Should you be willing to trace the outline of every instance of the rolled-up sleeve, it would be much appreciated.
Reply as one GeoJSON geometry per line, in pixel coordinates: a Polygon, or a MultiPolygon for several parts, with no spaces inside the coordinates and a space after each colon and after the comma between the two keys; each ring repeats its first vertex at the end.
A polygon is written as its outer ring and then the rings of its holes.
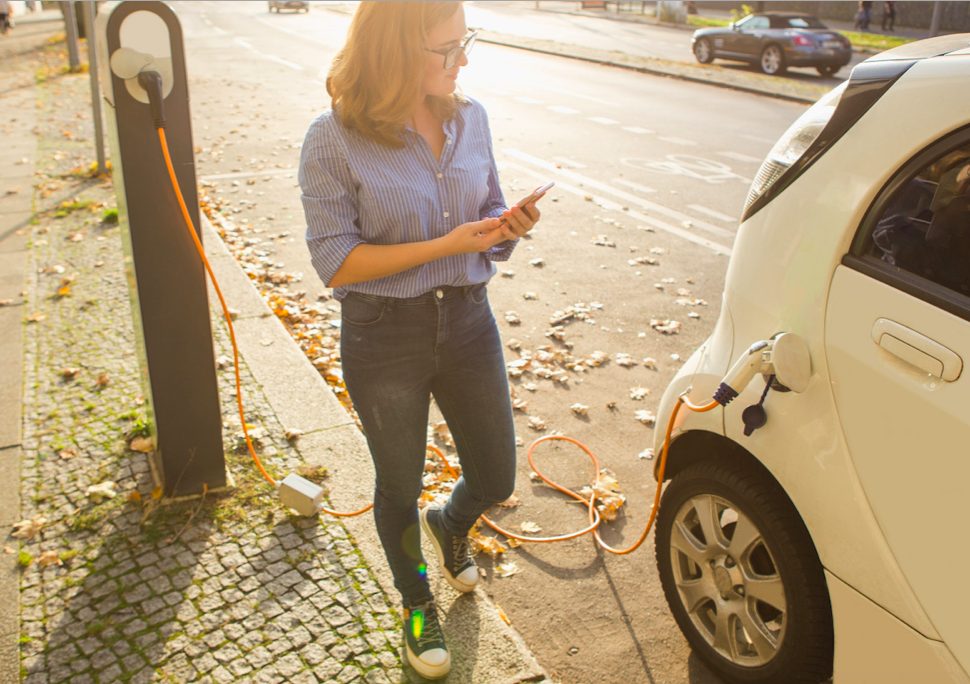
{"type": "Polygon", "coordinates": [[[354,181],[348,165],[345,152],[337,140],[332,139],[335,134],[328,131],[322,120],[317,120],[308,132],[301,153],[299,181],[302,191],[301,197],[307,225],[306,238],[312,265],[323,282],[328,285],[350,252],[358,245],[364,242],[360,234],[354,181]]]}
{"type": "MultiPolygon", "coordinates": [[[[489,169],[487,183],[488,193],[480,211],[480,218],[498,218],[508,208],[499,181],[497,167],[495,160],[489,123],[483,107],[480,111],[489,160],[489,169]]],[[[512,240],[499,243],[488,250],[483,254],[489,261],[507,261],[510,257],[519,240],[512,240]]]]}

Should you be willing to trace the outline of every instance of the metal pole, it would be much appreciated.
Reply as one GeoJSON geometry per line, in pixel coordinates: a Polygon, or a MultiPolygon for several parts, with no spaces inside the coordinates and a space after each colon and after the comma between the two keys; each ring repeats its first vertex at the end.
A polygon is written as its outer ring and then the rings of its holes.
{"type": "Polygon", "coordinates": [[[939,34],[942,4],[939,0],[935,0],[933,4],[933,10],[929,32],[929,37],[933,37],[939,34]]]}
{"type": "Polygon", "coordinates": [[[74,72],[78,71],[80,67],[79,51],[77,41],[78,41],[76,17],[73,4],[73,0],[65,0],[63,5],[66,30],[66,38],[68,46],[70,70],[74,72]]]}
{"type": "Polygon", "coordinates": [[[106,169],[103,133],[101,100],[99,88],[98,69],[96,54],[95,29],[95,4],[93,0],[82,2],[82,17],[84,21],[86,39],[88,50],[89,71],[92,106],[92,113],[94,124],[98,174],[106,173],[106,169]]]}

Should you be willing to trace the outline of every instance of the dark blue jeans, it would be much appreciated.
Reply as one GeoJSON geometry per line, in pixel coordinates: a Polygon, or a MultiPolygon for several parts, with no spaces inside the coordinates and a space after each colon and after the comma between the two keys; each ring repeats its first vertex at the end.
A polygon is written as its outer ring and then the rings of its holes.
{"type": "Polygon", "coordinates": [[[342,301],[341,351],[345,383],[362,424],[376,469],[374,511],[377,529],[397,587],[407,604],[431,597],[420,546],[417,501],[422,490],[430,400],[433,395],[455,439],[462,475],[444,509],[443,523],[452,534],[464,536],[484,511],[513,494],[515,474],[515,439],[506,370],[498,330],[488,302],[485,284],[465,287],[441,287],[418,297],[403,299],[351,293],[342,301]]]}

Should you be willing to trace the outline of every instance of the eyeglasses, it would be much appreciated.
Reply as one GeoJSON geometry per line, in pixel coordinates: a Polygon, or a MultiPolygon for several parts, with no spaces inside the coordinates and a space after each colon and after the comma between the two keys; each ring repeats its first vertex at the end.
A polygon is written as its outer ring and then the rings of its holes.
{"type": "Polygon", "coordinates": [[[425,48],[426,50],[440,55],[444,57],[443,66],[444,69],[451,69],[460,61],[461,57],[469,54],[477,39],[478,31],[471,31],[458,46],[450,48],[445,48],[435,49],[425,48]]]}

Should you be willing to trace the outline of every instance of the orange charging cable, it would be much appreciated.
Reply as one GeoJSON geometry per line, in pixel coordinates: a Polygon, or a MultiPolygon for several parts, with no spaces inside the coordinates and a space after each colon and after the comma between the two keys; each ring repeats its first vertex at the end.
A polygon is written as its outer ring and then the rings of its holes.
{"type": "MultiPolygon", "coordinates": [[[[535,537],[523,536],[503,528],[483,514],[482,521],[499,534],[522,542],[545,543],[561,542],[592,533],[600,547],[611,553],[622,555],[631,553],[641,546],[652,528],[659,508],[666,464],[672,433],[679,411],[684,406],[695,412],[706,412],[721,406],[715,401],[701,405],[692,403],[686,396],[680,395],[668,421],[657,473],[657,485],[650,515],[646,525],[636,542],[624,549],[613,548],[604,541],[598,531],[602,519],[596,507],[595,485],[598,481],[600,470],[599,460],[587,446],[573,438],[556,435],[539,438],[530,444],[526,455],[530,465],[540,479],[554,489],[586,505],[589,517],[589,525],[577,531],[549,537],[535,537]],[[562,486],[544,475],[535,463],[534,452],[540,444],[553,440],[566,441],[579,447],[591,461],[596,474],[592,494],[587,498],[562,486]]],[[[278,488],[278,483],[267,472],[255,451],[248,432],[242,399],[238,349],[230,312],[195,229],[172,164],[164,128],[157,128],[161,148],[170,179],[181,209],[185,224],[220,302],[228,329],[233,352],[237,405],[247,448],[258,470],[271,485],[278,488]]],[[[435,454],[441,462],[445,472],[455,480],[460,476],[438,447],[428,445],[428,450],[435,454]]],[[[350,517],[362,514],[374,508],[372,503],[355,511],[343,512],[321,507],[322,512],[339,517],[350,517]]]]}

